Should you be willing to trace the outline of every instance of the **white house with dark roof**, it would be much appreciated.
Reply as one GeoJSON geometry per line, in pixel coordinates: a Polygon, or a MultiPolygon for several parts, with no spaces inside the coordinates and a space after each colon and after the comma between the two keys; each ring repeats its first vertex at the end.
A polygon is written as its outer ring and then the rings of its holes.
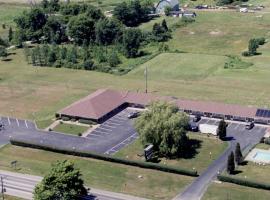
{"type": "Polygon", "coordinates": [[[180,7],[179,0],[160,0],[156,6],[156,13],[164,13],[164,9],[167,7],[171,7],[172,9],[172,11],[179,11],[180,9],[180,7]]]}

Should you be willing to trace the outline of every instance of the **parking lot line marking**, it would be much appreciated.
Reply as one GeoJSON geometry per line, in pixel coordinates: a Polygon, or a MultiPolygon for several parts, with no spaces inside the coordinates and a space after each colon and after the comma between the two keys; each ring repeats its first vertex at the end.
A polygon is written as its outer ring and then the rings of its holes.
{"type": "Polygon", "coordinates": [[[20,127],[18,119],[16,117],[16,121],[19,128],[19,125],[20,127]]]}
{"type": "Polygon", "coordinates": [[[234,129],[238,129],[238,128],[240,124],[237,124],[234,128],[234,129]]]}
{"type": "Polygon", "coordinates": [[[8,122],[10,126],[11,124],[9,117],[8,116],[8,122]]]}
{"type": "Polygon", "coordinates": [[[112,132],[112,130],[107,128],[105,128],[101,126],[100,126],[96,129],[103,129],[103,130],[112,132]]]}
{"type": "Polygon", "coordinates": [[[138,133],[134,133],[134,134],[130,136],[124,140],[113,147],[105,152],[106,154],[106,152],[110,152],[110,150],[112,150],[123,143],[128,140],[132,137],[138,133]]]}
{"type": "Polygon", "coordinates": [[[108,121],[103,124],[111,124],[117,126],[122,125],[117,123],[116,123],[108,121]]]}
{"type": "Polygon", "coordinates": [[[102,124],[102,127],[108,128],[106,127],[111,128],[117,128],[114,126],[109,125],[105,124],[102,124]]]}
{"type": "Polygon", "coordinates": [[[28,124],[27,124],[26,120],[24,121],[25,123],[26,128],[28,128],[28,124]]]}
{"type": "Polygon", "coordinates": [[[100,134],[110,135],[112,133],[109,133],[97,130],[93,130],[90,134],[93,132],[102,133],[100,134]]]}
{"type": "Polygon", "coordinates": [[[95,134],[91,132],[91,133],[86,136],[88,137],[89,136],[102,137],[103,137],[103,136],[95,134]]]}

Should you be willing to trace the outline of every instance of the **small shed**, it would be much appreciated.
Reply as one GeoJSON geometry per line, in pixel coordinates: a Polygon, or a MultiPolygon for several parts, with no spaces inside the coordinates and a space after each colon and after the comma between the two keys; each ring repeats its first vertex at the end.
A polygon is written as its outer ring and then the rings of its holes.
{"type": "Polygon", "coordinates": [[[173,11],[179,11],[180,9],[180,7],[179,0],[160,0],[156,6],[156,13],[164,13],[164,11],[166,7],[170,7],[172,10],[173,11]]]}

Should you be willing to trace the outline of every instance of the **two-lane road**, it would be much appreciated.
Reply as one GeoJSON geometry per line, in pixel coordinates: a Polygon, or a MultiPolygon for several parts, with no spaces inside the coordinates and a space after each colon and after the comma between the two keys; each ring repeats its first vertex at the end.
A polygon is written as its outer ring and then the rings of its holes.
{"type": "MultiPolygon", "coordinates": [[[[5,194],[12,196],[16,196],[27,200],[32,200],[33,198],[33,192],[35,187],[42,179],[42,177],[11,172],[5,171],[0,170],[0,177],[2,177],[3,183],[3,185],[6,191],[5,194]]],[[[83,198],[83,199],[88,200],[148,200],[141,198],[124,194],[111,192],[102,190],[96,189],[91,188],[89,196],[83,198]]],[[[0,182],[0,187],[2,186],[0,182]]]]}

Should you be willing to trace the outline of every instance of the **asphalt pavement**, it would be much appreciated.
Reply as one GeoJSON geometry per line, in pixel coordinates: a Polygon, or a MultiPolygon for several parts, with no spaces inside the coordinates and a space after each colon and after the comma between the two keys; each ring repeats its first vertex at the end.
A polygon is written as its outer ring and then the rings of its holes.
{"type": "Polygon", "coordinates": [[[19,139],[25,141],[34,142],[40,144],[52,146],[56,146],[63,149],[74,149],[82,151],[92,151],[98,153],[105,154],[114,154],[122,148],[134,142],[138,137],[138,135],[133,127],[133,121],[127,118],[128,114],[133,110],[125,109],[102,124],[99,127],[88,134],[87,137],[82,137],[59,133],[59,132],[38,130],[36,127],[35,123],[27,120],[5,117],[1,117],[0,122],[4,124],[4,129],[0,131],[0,146],[7,144],[11,138],[19,139]]]}
{"type": "MultiPolygon", "coordinates": [[[[267,128],[263,126],[257,125],[251,130],[245,130],[245,123],[229,122],[228,121],[227,134],[229,146],[228,147],[219,158],[212,163],[201,175],[197,178],[181,193],[174,198],[174,200],[198,200],[202,198],[208,187],[218,174],[224,170],[226,166],[228,157],[232,150],[234,152],[237,142],[239,142],[242,149],[242,151],[249,152],[255,144],[259,143],[260,140],[264,135],[267,128]]],[[[204,118],[200,120],[199,124],[205,124],[205,123],[213,125],[218,125],[219,120],[215,119],[204,118]]]]}
{"type": "MultiPolygon", "coordinates": [[[[5,171],[0,170],[0,177],[2,177],[4,189],[6,190],[5,194],[12,196],[14,196],[29,200],[33,199],[33,193],[35,186],[43,179],[41,178],[43,177],[24,174],[5,171]]],[[[111,192],[103,190],[91,188],[90,191],[89,195],[82,198],[82,199],[87,200],[148,200],[146,199],[137,197],[129,195],[119,193],[111,192]]],[[[2,186],[0,182],[0,187],[2,186]]]]}

